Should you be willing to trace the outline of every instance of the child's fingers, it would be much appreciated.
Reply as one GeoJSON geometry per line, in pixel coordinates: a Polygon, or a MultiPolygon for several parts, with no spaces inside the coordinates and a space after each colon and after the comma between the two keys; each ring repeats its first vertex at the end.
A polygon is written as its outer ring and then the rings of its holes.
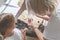
{"type": "Polygon", "coordinates": [[[22,33],[26,33],[28,30],[28,28],[23,29],[22,30],[21,29],[22,33]]]}
{"type": "Polygon", "coordinates": [[[22,36],[23,40],[26,40],[26,32],[29,30],[26,28],[24,29],[22,29],[22,36]]]}
{"type": "Polygon", "coordinates": [[[28,28],[26,28],[25,27],[24,32],[27,32],[28,30],[28,28]]]}

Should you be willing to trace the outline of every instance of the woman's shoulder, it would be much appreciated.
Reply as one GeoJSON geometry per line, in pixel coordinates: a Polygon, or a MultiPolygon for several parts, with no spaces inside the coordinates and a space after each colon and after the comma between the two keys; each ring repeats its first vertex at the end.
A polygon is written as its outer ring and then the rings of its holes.
{"type": "Polygon", "coordinates": [[[58,4],[56,8],[56,11],[60,11],[60,4],[58,4]]]}

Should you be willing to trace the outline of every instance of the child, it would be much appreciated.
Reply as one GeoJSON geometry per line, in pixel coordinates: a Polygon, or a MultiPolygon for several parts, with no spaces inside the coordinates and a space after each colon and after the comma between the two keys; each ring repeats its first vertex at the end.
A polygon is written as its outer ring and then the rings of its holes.
{"type": "Polygon", "coordinates": [[[21,31],[20,30],[16,28],[15,24],[15,20],[13,15],[11,14],[4,13],[6,14],[2,13],[4,14],[0,14],[0,36],[1,34],[0,39],[4,38],[2,39],[5,40],[23,40],[23,36],[21,35],[23,35],[21,31]]]}

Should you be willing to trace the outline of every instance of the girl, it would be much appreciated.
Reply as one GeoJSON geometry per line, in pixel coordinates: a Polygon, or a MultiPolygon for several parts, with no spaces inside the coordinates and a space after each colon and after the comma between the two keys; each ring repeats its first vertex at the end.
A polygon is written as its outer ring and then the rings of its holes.
{"type": "MultiPolygon", "coordinates": [[[[21,31],[22,30],[17,29],[15,25],[15,20],[13,15],[12,14],[4,13],[6,14],[2,13],[4,14],[0,14],[0,39],[5,40],[26,40],[22,38],[24,38],[24,37],[21,31]]],[[[26,34],[26,29],[24,29],[25,31],[26,34]]],[[[24,35],[25,35],[25,34],[24,33],[24,35]]]]}

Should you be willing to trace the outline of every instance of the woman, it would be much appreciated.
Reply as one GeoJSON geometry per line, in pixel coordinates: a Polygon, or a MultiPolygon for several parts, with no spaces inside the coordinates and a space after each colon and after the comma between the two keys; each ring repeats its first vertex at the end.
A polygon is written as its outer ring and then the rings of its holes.
{"type": "Polygon", "coordinates": [[[31,21],[29,25],[34,29],[34,30],[39,40],[44,40],[43,37],[47,40],[60,40],[60,30],[59,32],[60,28],[59,25],[60,27],[60,18],[59,20],[60,16],[59,18],[60,12],[58,12],[59,8],[57,8],[58,4],[59,4],[59,0],[30,0],[30,4],[32,9],[35,13],[35,15],[41,18],[46,19],[49,20],[48,25],[47,24],[47,28],[46,26],[43,34],[42,36],[42,33],[36,28],[37,27],[33,25],[31,21]],[[44,15],[48,15],[50,18],[51,16],[50,21],[49,18],[44,17],[44,15]]]}

